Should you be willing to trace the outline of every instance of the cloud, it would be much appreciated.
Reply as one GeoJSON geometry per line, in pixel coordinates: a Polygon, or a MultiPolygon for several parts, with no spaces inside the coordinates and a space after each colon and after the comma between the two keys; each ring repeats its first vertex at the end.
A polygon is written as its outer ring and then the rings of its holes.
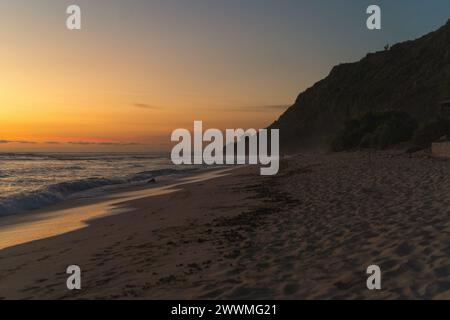
{"type": "MultiPolygon", "coordinates": [[[[73,145],[90,146],[88,145],[107,146],[135,146],[142,145],[141,143],[133,142],[102,142],[80,141],[69,141],[71,142],[67,142],[67,144],[73,145]]],[[[12,143],[23,144],[38,144],[38,142],[21,140],[0,140],[0,144],[8,144],[12,143]]],[[[44,141],[46,142],[42,142],[42,144],[54,145],[58,145],[62,143],[61,142],[53,141],[44,141]]]]}
{"type": "Polygon", "coordinates": [[[68,144],[75,145],[93,145],[96,143],[84,141],[71,141],[69,142],[68,143],[68,144]]]}
{"type": "Polygon", "coordinates": [[[108,146],[113,145],[117,145],[120,143],[108,142],[101,142],[97,144],[99,145],[108,146]]]}
{"type": "Polygon", "coordinates": [[[89,145],[106,146],[128,146],[141,145],[140,143],[132,142],[99,142],[81,141],[70,141],[72,142],[68,142],[68,144],[75,145],[81,145],[85,146],[89,145]]]}
{"type": "Polygon", "coordinates": [[[126,146],[141,145],[140,143],[132,142],[101,142],[96,144],[99,144],[97,145],[110,146],[126,146]]]}
{"type": "Polygon", "coordinates": [[[133,106],[139,108],[143,109],[154,110],[161,109],[160,107],[148,104],[142,103],[134,103],[133,106]]]}
{"type": "Polygon", "coordinates": [[[16,143],[21,144],[35,144],[38,142],[29,141],[13,140],[0,140],[0,144],[16,143]]]}
{"type": "Polygon", "coordinates": [[[287,110],[290,106],[290,105],[279,104],[281,105],[260,105],[240,106],[235,106],[226,108],[226,110],[236,112],[260,112],[279,111],[283,111],[287,110]]]}
{"type": "Polygon", "coordinates": [[[144,145],[141,143],[133,142],[129,142],[127,143],[122,143],[123,146],[135,146],[144,145]]]}

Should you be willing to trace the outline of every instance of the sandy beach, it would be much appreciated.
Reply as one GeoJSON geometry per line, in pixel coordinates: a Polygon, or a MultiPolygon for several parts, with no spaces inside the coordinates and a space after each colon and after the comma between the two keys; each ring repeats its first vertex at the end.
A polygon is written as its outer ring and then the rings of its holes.
{"type": "Polygon", "coordinates": [[[243,167],[232,170],[202,173],[187,180],[122,193],[86,207],[74,206],[53,211],[40,220],[24,218],[20,221],[0,221],[2,232],[0,256],[0,297],[10,299],[265,299],[450,299],[450,216],[448,194],[450,190],[450,162],[431,158],[425,154],[408,155],[400,150],[378,152],[359,152],[328,154],[299,154],[282,161],[280,173],[273,177],[260,177],[258,167],[243,167]],[[66,267],[73,264],[80,265],[82,272],[82,291],[69,291],[66,287],[66,267]],[[382,269],[382,290],[371,291],[366,288],[366,268],[374,263],[382,269]],[[59,229],[43,235],[41,225],[47,219],[59,219],[59,229]],[[19,231],[25,236],[23,243],[11,243],[5,235],[19,231]],[[61,210],[70,210],[71,214],[61,214],[61,210]],[[98,212],[105,209],[110,215],[98,212]]]}

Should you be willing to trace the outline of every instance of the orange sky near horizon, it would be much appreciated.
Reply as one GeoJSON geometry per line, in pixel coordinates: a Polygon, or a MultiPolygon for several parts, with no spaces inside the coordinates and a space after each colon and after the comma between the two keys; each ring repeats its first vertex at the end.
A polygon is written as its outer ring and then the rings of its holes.
{"type": "Polygon", "coordinates": [[[68,31],[62,22],[66,17],[63,4],[45,8],[50,12],[32,11],[24,6],[9,4],[10,14],[3,23],[9,26],[0,30],[1,43],[7,50],[0,50],[0,141],[0,150],[51,149],[75,149],[74,145],[67,142],[91,142],[91,150],[97,142],[132,143],[147,145],[161,145],[170,144],[170,133],[177,128],[192,128],[194,120],[202,120],[206,126],[222,129],[227,128],[265,127],[277,118],[295,96],[280,94],[273,80],[248,73],[254,66],[231,63],[233,52],[210,52],[212,47],[205,47],[201,50],[194,46],[195,37],[189,45],[177,30],[173,30],[170,35],[159,32],[138,29],[136,25],[117,26],[107,12],[101,23],[88,18],[99,9],[84,7],[84,28],[80,31],[68,31]],[[47,140],[60,143],[46,144],[47,140]],[[39,19],[45,15],[47,20],[39,19]]]}
{"type": "Polygon", "coordinates": [[[299,93],[327,75],[333,65],[357,60],[370,51],[382,49],[385,44],[416,37],[435,28],[445,20],[444,2],[428,10],[443,16],[417,21],[411,19],[415,10],[401,16],[403,24],[398,22],[395,12],[403,12],[403,7],[390,1],[383,1],[383,7],[391,13],[385,19],[387,26],[380,32],[368,32],[365,26],[365,4],[351,0],[344,2],[230,0],[205,1],[197,0],[170,1],[156,0],[111,0],[107,1],[73,0],[3,0],[0,4],[0,145],[0,151],[31,150],[105,150],[109,151],[140,150],[170,146],[170,133],[177,128],[192,129],[194,120],[202,120],[205,128],[264,128],[277,119],[288,106],[293,104],[299,93]],[[82,31],[69,31],[66,27],[66,7],[76,2],[82,8],[82,31]]]}
{"type": "MultiPolygon", "coordinates": [[[[250,126],[263,127],[271,123],[283,110],[283,105],[278,106],[273,100],[273,105],[252,105],[252,99],[233,102],[221,90],[219,82],[211,85],[204,83],[205,79],[194,70],[180,70],[180,64],[136,66],[133,62],[139,57],[132,56],[125,60],[122,55],[127,52],[104,55],[94,49],[58,50],[49,42],[43,51],[25,51],[23,47],[0,53],[0,67],[2,74],[0,81],[0,140],[41,142],[48,141],[68,142],[73,141],[104,142],[135,142],[147,144],[162,143],[164,138],[169,142],[171,131],[177,128],[191,128],[194,120],[203,120],[208,127],[226,128],[231,125],[244,128],[250,126]],[[56,54],[49,54],[49,49],[56,54]],[[195,85],[198,93],[193,90],[195,85]]],[[[223,89],[232,91],[236,97],[247,96],[251,89],[241,89],[236,87],[223,89]]],[[[5,145],[0,145],[3,150],[5,145]]]]}

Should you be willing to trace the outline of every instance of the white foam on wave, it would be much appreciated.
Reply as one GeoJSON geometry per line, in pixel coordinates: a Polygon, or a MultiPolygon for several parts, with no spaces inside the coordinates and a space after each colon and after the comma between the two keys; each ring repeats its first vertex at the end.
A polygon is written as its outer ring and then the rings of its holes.
{"type": "Polygon", "coordinates": [[[127,177],[114,179],[100,178],[92,178],[62,182],[46,186],[39,190],[27,192],[19,193],[0,200],[0,216],[15,214],[44,207],[49,205],[54,204],[75,196],[81,192],[107,186],[145,183],[150,179],[160,176],[165,176],[178,174],[185,174],[197,169],[163,169],[140,172],[127,177]]]}

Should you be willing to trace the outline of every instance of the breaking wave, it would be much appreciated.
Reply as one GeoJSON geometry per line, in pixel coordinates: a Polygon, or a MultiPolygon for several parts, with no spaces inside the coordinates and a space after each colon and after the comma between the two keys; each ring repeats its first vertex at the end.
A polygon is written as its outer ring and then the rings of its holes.
{"type": "Polygon", "coordinates": [[[89,178],[85,179],[62,182],[46,186],[39,190],[19,193],[0,200],[0,216],[5,215],[9,215],[40,208],[49,205],[57,203],[67,199],[81,192],[106,186],[121,185],[136,185],[147,182],[148,180],[156,177],[174,175],[186,174],[197,169],[161,169],[156,170],[140,172],[127,177],[114,179],[104,178],[89,178]]]}

